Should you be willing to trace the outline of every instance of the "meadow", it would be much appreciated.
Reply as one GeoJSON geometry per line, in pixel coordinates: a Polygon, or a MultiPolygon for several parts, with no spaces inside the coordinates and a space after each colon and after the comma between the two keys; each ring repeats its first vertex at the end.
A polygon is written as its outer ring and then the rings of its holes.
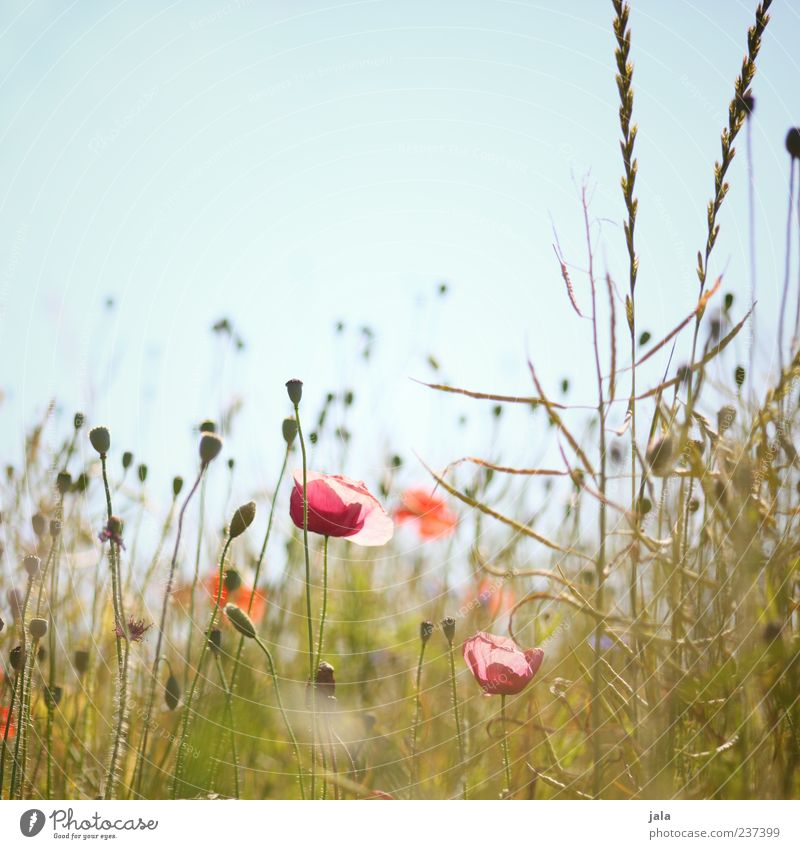
{"type": "MultiPolygon", "coordinates": [[[[583,256],[565,256],[556,240],[552,279],[564,289],[564,310],[592,336],[594,397],[574,399],[568,385],[548,386],[531,360],[529,385],[513,396],[431,381],[419,390],[469,401],[490,424],[522,409],[532,441],[545,432],[557,447],[545,467],[514,466],[513,447],[486,446],[439,469],[387,449],[383,474],[365,482],[313,464],[318,446],[335,445],[349,473],[359,474],[348,431],[330,423],[359,402],[358,392],[336,386],[318,408],[308,402],[311,377],[287,373],[285,386],[264,386],[275,418],[263,422],[263,439],[279,447],[284,460],[246,501],[233,503],[235,428],[222,419],[191,423],[196,449],[194,468],[168,470],[171,490],[152,498],[153,472],[114,438],[115,421],[95,421],[91,409],[58,418],[53,404],[27,431],[23,460],[6,466],[1,484],[3,568],[0,572],[0,797],[4,799],[749,799],[795,799],[800,791],[800,533],[797,526],[800,465],[793,435],[800,399],[800,298],[790,278],[793,200],[790,193],[786,275],[775,330],[777,360],[768,380],[740,352],[756,302],[734,298],[714,263],[732,163],[756,107],[753,90],[762,38],[768,38],[770,0],[757,5],[721,132],[719,160],[709,164],[710,198],[696,262],[696,293],[677,326],[644,328],[637,322],[637,137],[631,10],[624,0],[612,0],[614,59],[618,104],[625,268],[605,270],[589,180],[579,185],[583,256]],[[142,518],[163,502],[155,534],[142,532],[142,518]],[[280,570],[268,569],[268,549],[284,552],[280,570]],[[678,342],[691,352],[683,363],[672,356],[678,342]]],[[[800,128],[784,141],[793,174],[800,169],[800,128]]]]}

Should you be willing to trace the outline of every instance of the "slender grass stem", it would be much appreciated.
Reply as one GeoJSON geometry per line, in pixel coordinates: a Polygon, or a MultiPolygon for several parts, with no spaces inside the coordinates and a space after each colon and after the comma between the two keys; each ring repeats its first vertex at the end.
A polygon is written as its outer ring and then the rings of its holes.
{"type": "Polygon", "coordinates": [[[448,640],[448,650],[450,670],[451,694],[453,712],[456,729],[457,741],[459,753],[459,761],[460,771],[462,778],[462,797],[464,800],[468,799],[468,782],[466,770],[466,753],[460,717],[456,678],[454,650],[452,640],[448,640]]]}
{"type": "Polygon", "coordinates": [[[422,637],[420,651],[416,670],[415,685],[415,707],[411,735],[411,752],[413,793],[417,793],[419,781],[419,762],[417,749],[418,735],[421,716],[421,678],[424,660],[425,651],[427,643],[427,637],[422,637]]]}
{"type": "Polygon", "coordinates": [[[316,669],[322,659],[322,654],[324,642],[324,633],[327,611],[328,581],[328,548],[329,538],[326,534],[324,538],[323,551],[323,575],[322,598],[316,660],[314,667],[316,669]]]}
{"type": "Polygon", "coordinates": [[[239,763],[237,749],[235,722],[233,712],[232,693],[223,669],[218,652],[212,652],[214,658],[216,669],[222,685],[224,695],[226,716],[228,722],[231,742],[231,753],[234,782],[234,795],[238,800],[241,796],[239,770],[239,763]]]}
{"type": "Polygon", "coordinates": [[[512,780],[510,763],[509,746],[507,733],[506,710],[506,694],[501,694],[501,724],[502,744],[503,762],[505,781],[505,787],[502,793],[502,798],[510,798],[512,790],[512,780]]]}

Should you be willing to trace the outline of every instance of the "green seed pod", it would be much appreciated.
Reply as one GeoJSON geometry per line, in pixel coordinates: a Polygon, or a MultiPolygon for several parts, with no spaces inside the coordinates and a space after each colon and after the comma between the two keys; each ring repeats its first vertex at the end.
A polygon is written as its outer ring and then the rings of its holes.
{"type": "Polygon", "coordinates": [[[421,623],[420,628],[420,637],[423,644],[427,643],[433,633],[434,627],[433,622],[426,620],[421,623]]]}
{"type": "Polygon", "coordinates": [[[199,445],[199,452],[202,465],[207,466],[218,456],[222,449],[222,439],[214,433],[210,432],[202,432],[199,445]]]}
{"type": "Polygon", "coordinates": [[[255,517],[256,511],[256,502],[250,501],[238,508],[233,517],[230,523],[229,534],[231,539],[238,537],[251,525],[255,517]]]}
{"type": "Polygon", "coordinates": [[[47,634],[48,628],[47,620],[40,618],[32,618],[29,623],[28,628],[31,635],[34,639],[42,639],[47,634]]]}
{"type": "Polygon", "coordinates": [[[75,430],[80,430],[85,422],[85,415],[81,412],[76,412],[74,416],[73,422],[75,430]]]}
{"type": "Polygon", "coordinates": [[[71,476],[68,472],[64,471],[58,473],[56,480],[56,486],[59,493],[62,496],[66,494],[70,491],[72,483],[71,476]]]}
{"type": "Polygon", "coordinates": [[[442,620],[441,625],[444,634],[451,646],[454,639],[456,623],[452,617],[448,617],[442,620]]]}
{"type": "Polygon", "coordinates": [[[33,530],[37,537],[42,537],[46,533],[47,527],[47,521],[43,515],[38,512],[31,517],[31,522],[33,530]]]}
{"type": "Polygon", "coordinates": [[[180,685],[176,677],[172,674],[170,674],[165,685],[164,696],[165,703],[170,711],[174,711],[181,699],[181,690],[180,685]]]}
{"type": "Polygon", "coordinates": [[[224,575],[224,583],[225,589],[229,592],[234,592],[240,588],[242,584],[242,580],[240,574],[235,569],[228,569],[224,575]]]}
{"type": "Polygon", "coordinates": [[[786,148],[792,159],[800,159],[800,127],[793,127],[788,132],[785,141],[786,148]]]}
{"type": "Polygon", "coordinates": [[[143,483],[147,480],[148,468],[146,464],[139,464],[137,471],[138,477],[141,483],[143,483]]]}
{"type": "Polygon", "coordinates": [[[299,406],[302,396],[303,382],[298,379],[292,379],[286,382],[286,389],[291,402],[295,407],[299,406]]]}
{"type": "Polygon", "coordinates": [[[23,561],[23,566],[30,579],[33,580],[38,577],[40,573],[41,563],[40,558],[35,555],[27,555],[23,561]]]}
{"type": "Polygon", "coordinates": [[[216,433],[217,428],[215,422],[211,420],[205,420],[200,423],[199,428],[200,433],[216,433]]]}
{"type": "Polygon", "coordinates": [[[176,499],[178,497],[183,487],[184,482],[182,476],[177,476],[173,478],[172,487],[173,495],[176,499]]]}
{"type": "Polygon", "coordinates": [[[127,470],[132,464],[134,457],[133,453],[129,451],[124,451],[122,457],[122,464],[123,470],[127,470]]]}
{"type": "Polygon", "coordinates": [[[225,614],[231,623],[239,633],[248,638],[252,639],[256,638],[256,631],[253,623],[248,614],[235,605],[230,603],[225,606],[225,614]]]}
{"type": "Polygon", "coordinates": [[[210,650],[214,652],[219,652],[221,649],[221,631],[216,628],[210,631],[208,638],[208,645],[210,650]]]}
{"type": "Polygon", "coordinates": [[[737,387],[741,387],[745,381],[746,374],[744,366],[738,365],[735,369],[734,376],[737,387]]]}
{"type": "Polygon", "coordinates": [[[85,674],[88,669],[90,656],[88,650],[75,650],[73,663],[75,671],[81,676],[85,674]]]}
{"type": "Polygon", "coordinates": [[[88,489],[89,485],[89,476],[85,473],[81,473],[75,482],[72,489],[76,492],[84,493],[88,489]]]}
{"type": "Polygon", "coordinates": [[[296,437],[298,429],[296,420],[293,418],[284,418],[282,425],[282,434],[287,446],[291,445],[296,437]]]}
{"type": "Polygon", "coordinates": [[[89,432],[89,436],[90,442],[93,447],[101,457],[105,456],[108,452],[110,448],[110,433],[107,427],[103,426],[99,426],[92,428],[89,432]]]}
{"type": "Polygon", "coordinates": [[[24,656],[22,646],[18,645],[12,649],[9,655],[9,660],[11,668],[15,671],[20,671],[24,665],[24,656]]]}

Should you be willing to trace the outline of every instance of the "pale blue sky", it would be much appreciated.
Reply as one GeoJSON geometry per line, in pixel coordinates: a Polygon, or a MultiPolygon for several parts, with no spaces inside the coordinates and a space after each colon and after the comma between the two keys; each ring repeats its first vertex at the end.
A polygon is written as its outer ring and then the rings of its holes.
{"type": "MultiPolygon", "coordinates": [[[[7,2],[0,14],[0,192],[3,368],[0,425],[6,459],[18,457],[24,426],[55,396],[69,418],[77,407],[111,426],[117,448],[129,448],[165,477],[190,471],[195,444],[189,427],[236,393],[245,401],[231,447],[263,486],[272,480],[281,447],[278,422],[287,411],[283,381],[303,377],[312,407],[331,387],[352,386],[360,400],[353,423],[360,449],[343,471],[374,483],[385,447],[442,464],[459,455],[487,451],[487,407],[433,395],[407,379],[435,377],[425,359],[431,353],[442,363],[441,377],[476,389],[529,393],[526,357],[529,351],[554,395],[562,375],[572,377],[574,401],[594,397],[589,332],[569,309],[553,255],[551,217],[569,260],[585,263],[576,181],[591,170],[594,215],[605,221],[596,261],[625,286],[617,111],[610,2],[269,2],[7,2]],[[244,355],[222,358],[208,328],[228,315],[249,345],[244,355]],[[359,326],[368,323],[377,334],[370,364],[359,361],[359,326]],[[474,424],[461,432],[452,425],[464,409],[474,424]],[[333,333],[338,318],[348,323],[343,337],[333,333]],[[440,280],[450,285],[446,298],[435,295],[440,280]],[[117,302],[112,313],[102,307],[107,295],[117,302]]],[[[755,4],[735,0],[637,0],[632,15],[639,163],[639,328],[664,331],[689,311],[697,297],[694,256],[705,240],[705,206],[712,189],[712,166],[755,4]]],[[[777,296],[783,273],[788,158],[782,145],[787,126],[800,123],[799,7],[776,0],[754,88],[758,103],[753,128],[756,173],[761,362],[770,363],[777,296]]],[[[745,151],[741,144],[711,274],[727,269],[725,288],[737,294],[736,317],[749,299],[745,151]]],[[[518,417],[497,452],[506,462],[529,463],[539,450],[540,432],[518,417]]],[[[587,305],[586,282],[575,272],[578,298],[587,305]]]]}

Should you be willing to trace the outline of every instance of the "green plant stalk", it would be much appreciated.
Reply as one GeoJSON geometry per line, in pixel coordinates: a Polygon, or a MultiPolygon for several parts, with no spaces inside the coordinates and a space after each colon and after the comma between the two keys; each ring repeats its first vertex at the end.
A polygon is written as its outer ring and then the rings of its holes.
{"type": "Polygon", "coordinates": [[[323,577],[322,600],[318,638],[316,661],[313,669],[317,669],[322,659],[323,643],[324,633],[327,611],[328,581],[328,548],[329,538],[326,534],[324,538],[323,551],[323,577]]]}
{"type": "Polygon", "coordinates": [[[412,725],[411,744],[412,775],[413,787],[413,792],[416,793],[418,789],[419,779],[419,763],[417,749],[418,734],[421,716],[421,677],[427,640],[421,640],[421,647],[417,666],[415,684],[415,708],[414,717],[412,725]]]}
{"type": "Polygon", "coordinates": [[[502,743],[503,763],[505,779],[505,788],[502,793],[503,798],[511,798],[512,780],[510,762],[509,748],[507,732],[506,711],[506,694],[501,694],[501,725],[502,743]]]}
{"type": "Polygon", "coordinates": [[[158,671],[167,617],[169,601],[171,596],[177,562],[185,512],[203,477],[207,466],[201,464],[201,468],[194,483],[182,505],[179,513],[177,533],[164,594],[155,651],[155,657],[149,685],[141,739],[134,770],[132,785],[136,795],[140,793],[149,737],[149,733],[155,701],[158,671]]]}
{"type": "Polygon", "coordinates": [[[312,616],[310,568],[310,563],[308,539],[308,508],[307,485],[307,457],[298,404],[294,404],[294,410],[302,456],[303,486],[303,535],[305,574],[306,615],[307,625],[309,664],[309,680],[311,688],[312,713],[311,730],[310,795],[312,799],[316,798],[316,699],[314,653],[314,642],[312,616]]]}
{"type": "Polygon", "coordinates": [[[228,550],[232,541],[231,537],[227,536],[219,562],[217,594],[206,633],[206,638],[202,642],[202,646],[194,677],[181,715],[181,725],[176,756],[176,761],[172,781],[172,789],[171,798],[176,799],[183,778],[185,757],[184,753],[190,724],[192,707],[206,654],[208,650],[208,640],[207,636],[213,628],[220,605],[222,590],[224,583],[224,565],[228,550]]]}
{"type": "Polygon", "coordinates": [[[29,659],[30,652],[28,651],[26,625],[27,613],[34,582],[30,576],[27,583],[26,592],[20,614],[20,639],[22,663],[22,676],[19,701],[17,734],[15,740],[10,787],[8,799],[16,798],[17,783],[20,761],[20,753],[23,747],[28,721],[26,714],[26,707],[29,683],[30,677],[28,673],[29,659]]]}
{"type": "Polygon", "coordinates": [[[27,764],[27,733],[30,722],[30,696],[32,683],[33,669],[38,648],[38,640],[33,639],[29,650],[25,656],[25,663],[21,695],[19,718],[19,725],[15,742],[15,748],[11,779],[10,799],[22,799],[24,795],[24,787],[27,764]]]}
{"type": "Polygon", "coordinates": [[[195,614],[195,599],[197,587],[199,580],[201,552],[205,521],[206,479],[202,484],[200,494],[200,511],[193,578],[191,589],[189,615],[190,627],[187,635],[186,656],[186,661],[184,675],[184,690],[187,690],[189,670],[191,666],[191,655],[193,634],[192,630],[195,614]]]}
{"type": "Polygon", "coordinates": [[[449,647],[448,653],[449,657],[451,688],[451,693],[453,712],[456,728],[457,741],[459,753],[459,758],[460,772],[462,776],[462,799],[468,800],[468,782],[466,770],[466,755],[460,718],[456,680],[455,663],[453,647],[453,643],[449,641],[449,647]]]}
{"type": "MultiPolygon", "coordinates": [[[[49,692],[46,735],[46,756],[47,760],[46,779],[46,798],[50,801],[53,797],[53,759],[52,755],[54,722],[57,706],[54,699],[56,675],[56,652],[55,625],[53,611],[56,605],[58,596],[58,555],[60,551],[60,531],[53,540],[52,551],[52,563],[50,572],[49,617],[49,626],[48,633],[49,645],[48,694],[49,692]]],[[[59,520],[63,521],[63,496],[60,496],[57,512],[59,520]]]]}
{"type": "Polygon", "coordinates": [[[297,772],[299,785],[302,799],[306,799],[305,787],[303,778],[302,765],[298,743],[282,701],[280,693],[279,683],[271,653],[266,645],[256,635],[255,641],[266,657],[270,673],[273,679],[275,690],[277,704],[285,725],[288,734],[290,738],[297,764],[297,772]]]}
{"type": "MultiPolygon", "coordinates": [[[[219,656],[217,652],[212,652],[217,670],[223,689],[225,700],[226,715],[228,719],[231,742],[231,753],[234,778],[234,794],[236,799],[240,798],[241,794],[240,790],[239,767],[237,748],[235,724],[233,712],[232,693],[223,669],[219,656]]],[[[218,741],[220,741],[222,735],[218,735],[218,741]]]]}
{"type": "MultiPolygon", "coordinates": [[[[291,446],[287,445],[277,483],[273,495],[265,534],[254,572],[253,588],[248,601],[247,612],[250,616],[258,584],[261,570],[272,529],[274,514],[281,485],[287,466],[291,446]]],[[[230,683],[231,695],[235,694],[242,655],[246,638],[241,635],[239,642],[232,669],[230,683]]],[[[213,762],[211,769],[210,783],[213,787],[219,762],[213,762]]]]}
{"type": "Polygon", "coordinates": [[[6,755],[8,747],[8,738],[14,710],[16,706],[17,695],[21,690],[19,685],[21,675],[18,670],[15,674],[10,703],[8,712],[4,726],[3,731],[2,743],[0,745],[0,774],[0,800],[3,795],[6,755]]]}

